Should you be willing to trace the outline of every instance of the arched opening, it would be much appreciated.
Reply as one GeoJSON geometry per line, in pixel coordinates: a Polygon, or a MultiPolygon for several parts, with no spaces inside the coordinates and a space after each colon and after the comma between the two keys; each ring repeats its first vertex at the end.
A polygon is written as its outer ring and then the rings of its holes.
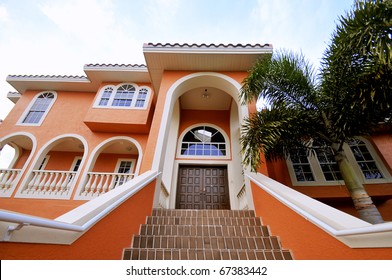
{"type": "MultiPolygon", "coordinates": [[[[162,183],[155,198],[155,207],[175,208],[176,204],[179,175],[181,166],[196,165],[204,167],[222,167],[226,168],[230,203],[231,209],[240,209],[251,208],[247,198],[248,194],[244,190],[245,185],[242,168],[239,142],[241,121],[248,113],[247,107],[240,104],[238,97],[241,86],[237,81],[223,74],[210,72],[189,74],[175,82],[169,90],[166,98],[165,109],[162,119],[166,131],[159,136],[154,165],[159,170],[163,170],[162,183]],[[227,135],[230,148],[226,150],[226,155],[220,159],[215,155],[202,156],[197,154],[184,156],[178,151],[182,149],[181,136],[189,126],[203,126],[203,124],[211,124],[220,128],[227,135]],[[158,147],[161,139],[163,147],[158,147]]],[[[195,148],[200,147],[196,144],[195,148]]],[[[206,146],[210,148],[211,144],[206,146]]]]}
{"type": "Polygon", "coordinates": [[[71,195],[80,173],[80,168],[83,164],[86,156],[87,144],[83,138],[77,135],[62,135],[53,139],[43,146],[37,155],[29,172],[30,174],[26,176],[21,188],[17,193],[17,197],[41,198],[54,199],[68,199],[71,195]]]}
{"type": "Polygon", "coordinates": [[[33,153],[35,149],[35,139],[32,135],[27,133],[21,134],[16,134],[5,137],[0,141],[0,161],[1,165],[0,170],[0,197],[10,197],[15,189],[20,179],[23,172],[30,161],[33,153]]]}
{"type": "Polygon", "coordinates": [[[79,188],[75,197],[77,199],[91,199],[107,192],[126,183],[138,175],[140,167],[141,155],[141,148],[137,141],[129,137],[114,137],[103,142],[95,148],[88,164],[87,165],[87,171],[86,175],[82,181],[83,182],[79,188]]]}

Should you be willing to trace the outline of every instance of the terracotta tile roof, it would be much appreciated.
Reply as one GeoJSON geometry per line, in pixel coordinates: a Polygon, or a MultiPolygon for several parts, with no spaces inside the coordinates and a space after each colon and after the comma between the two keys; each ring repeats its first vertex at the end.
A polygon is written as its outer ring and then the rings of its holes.
{"type": "Polygon", "coordinates": [[[204,44],[206,43],[198,44],[191,44],[183,43],[185,44],[175,43],[146,43],[145,42],[144,47],[148,47],[169,48],[200,48],[221,49],[255,49],[272,47],[272,44],[204,44]]]}
{"type": "Polygon", "coordinates": [[[62,79],[81,79],[85,80],[89,79],[85,76],[67,75],[9,75],[8,74],[7,79],[11,79],[15,78],[19,79],[20,78],[25,79],[23,78],[30,79],[51,79],[55,80],[62,79]]]}
{"type": "Polygon", "coordinates": [[[87,64],[86,63],[85,68],[105,67],[112,68],[112,67],[127,68],[144,68],[148,67],[144,64],[101,64],[95,63],[97,64],[87,64]]]}

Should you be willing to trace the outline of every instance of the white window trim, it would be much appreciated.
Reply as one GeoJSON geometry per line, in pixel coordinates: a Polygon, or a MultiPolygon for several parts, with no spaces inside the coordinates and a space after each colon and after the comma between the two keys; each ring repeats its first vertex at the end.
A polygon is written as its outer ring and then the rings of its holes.
{"type": "Polygon", "coordinates": [[[228,136],[224,131],[224,130],[217,126],[212,124],[206,123],[200,123],[188,127],[182,132],[179,138],[177,145],[177,158],[182,159],[193,159],[208,160],[213,159],[217,160],[221,159],[222,160],[226,160],[231,158],[231,149],[230,140],[228,136]],[[215,129],[222,134],[225,140],[226,148],[226,155],[224,156],[210,156],[190,155],[183,155],[181,154],[181,150],[183,139],[186,133],[187,133],[194,128],[200,126],[206,126],[211,127],[215,129]]]}
{"type": "Polygon", "coordinates": [[[42,91],[35,95],[35,96],[31,101],[28,106],[23,113],[16,124],[16,125],[21,126],[41,126],[47,115],[51,109],[57,98],[57,92],[53,91],[42,91]],[[45,112],[38,123],[25,123],[23,122],[24,120],[27,116],[35,102],[38,98],[41,95],[45,93],[51,93],[55,96],[54,97],[52,101],[49,105],[45,112]]]}
{"type": "MultiPolygon", "coordinates": [[[[82,164],[82,161],[83,157],[81,156],[76,156],[74,159],[74,160],[71,166],[70,171],[74,172],[73,171],[76,166],[77,161],[80,160],[82,164]]],[[[76,172],[79,172],[80,170],[81,165],[80,163],[79,168],[76,172]]]]}
{"type": "Polygon", "coordinates": [[[147,109],[152,90],[151,89],[150,87],[146,86],[138,86],[137,84],[133,83],[120,83],[122,84],[114,85],[106,85],[102,87],[99,91],[99,92],[93,105],[93,108],[117,109],[134,110],[145,110],[147,109]],[[113,102],[117,89],[124,85],[131,85],[136,88],[135,89],[135,93],[130,106],[113,106],[111,105],[113,102]],[[137,99],[139,92],[142,89],[147,89],[147,95],[143,107],[135,107],[137,99]],[[99,105],[101,99],[104,92],[108,87],[112,87],[113,91],[109,99],[108,104],[109,105],[99,105]]]}
{"type": "MultiPolygon", "coordinates": [[[[359,140],[363,141],[366,145],[378,168],[384,178],[380,179],[366,179],[355,158],[348,144],[345,143],[343,147],[347,157],[353,168],[355,173],[361,180],[362,184],[373,184],[388,183],[392,182],[391,176],[387,170],[381,159],[378,155],[373,146],[368,140],[362,137],[355,137],[359,140]]],[[[315,181],[297,181],[297,180],[292,164],[291,160],[288,158],[286,162],[291,180],[293,186],[330,186],[343,185],[345,184],[343,180],[327,181],[325,178],[319,162],[316,156],[312,155],[307,157],[309,161],[311,170],[312,170],[315,181]]]]}
{"type": "Polygon", "coordinates": [[[119,158],[117,161],[114,171],[114,173],[119,173],[118,171],[122,161],[128,161],[132,162],[132,164],[131,169],[129,174],[135,174],[136,159],[132,158],[119,158]]]}

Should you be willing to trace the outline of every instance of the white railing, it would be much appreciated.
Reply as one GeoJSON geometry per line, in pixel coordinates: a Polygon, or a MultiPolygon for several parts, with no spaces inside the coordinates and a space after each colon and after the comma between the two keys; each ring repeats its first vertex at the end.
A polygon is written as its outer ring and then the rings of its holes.
{"type": "Polygon", "coordinates": [[[247,198],[246,187],[244,184],[238,193],[237,196],[239,205],[239,209],[241,210],[245,210],[249,209],[248,201],[247,198]]]}
{"type": "Polygon", "coordinates": [[[0,169],[0,194],[9,193],[10,191],[12,192],[15,187],[16,181],[17,178],[21,171],[20,169],[0,169]]]}
{"type": "Polygon", "coordinates": [[[165,209],[169,208],[169,197],[170,195],[168,191],[165,186],[161,182],[161,189],[159,199],[159,204],[160,208],[164,208],[165,209]]]}
{"type": "Polygon", "coordinates": [[[245,176],[259,187],[293,211],[343,243],[352,248],[376,248],[381,247],[388,248],[392,248],[392,223],[388,222],[381,224],[377,224],[373,225],[341,211],[320,202],[305,195],[266,176],[259,173],[254,173],[246,172],[245,176]]]}
{"type": "Polygon", "coordinates": [[[91,198],[96,197],[109,191],[133,179],[135,174],[125,173],[108,173],[92,172],[88,172],[87,180],[86,184],[81,191],[80,195],[83,197],[87,197],[91,198]]]}
{"type": "Polygon", "coordinates": [[[32,178],[26,186],[21,190],[21,195],[26,197],[38,197],[42,198],[49,197],[63,197],[68,196],[70,189],[74,182],[75,178],[76,172],[68,171],[39,170],[38,170],[32,170],[32,178]]]}
{"type": "Polygon", "coordinates": [[[2,241],[38,243],[59,244],[71,244],[100,220],[105,217],[111,212],[159,176],[161,172],[153,171],[147,171],[128,183],[120,187],[93,200],[87,202],[54,220],[31,216],[20,213],[17,213],[0,210],[0,237],[3,237],[2,241]]]}

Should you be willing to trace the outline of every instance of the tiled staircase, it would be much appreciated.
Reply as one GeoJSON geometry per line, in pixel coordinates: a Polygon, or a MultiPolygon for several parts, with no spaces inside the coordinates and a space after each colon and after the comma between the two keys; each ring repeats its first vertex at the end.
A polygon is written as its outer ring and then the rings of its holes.
{"type": "Polygon", "coordinates": [[[132,260],[253,260],[289,260],[293,259],[291,252],[281,248],[279,238],[275,236],[270,236],[268,227],[263,225],[260,218],[256,217],[253,210],[184,210],[154,209],[152,216],[147,217],[147,224],[141,225],[140,234],[133,236],[131,247],[124,249],[123,259],[132,260]]]}

